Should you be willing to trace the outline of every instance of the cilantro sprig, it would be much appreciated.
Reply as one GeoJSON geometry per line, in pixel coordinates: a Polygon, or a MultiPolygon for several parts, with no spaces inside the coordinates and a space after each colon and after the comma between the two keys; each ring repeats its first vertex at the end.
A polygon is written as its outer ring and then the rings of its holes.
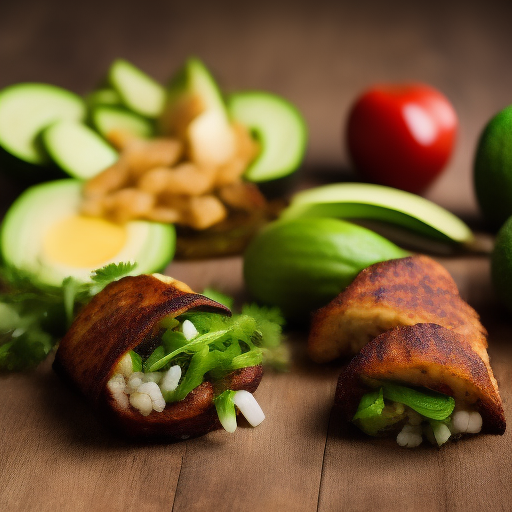
{"type": "Polygon", "coordinates": [[[135,267],[134,263],[109,264],[93,272],[90,282],[84,283],[70,277],[64,280],[61,287],[49,287],[35,285],[31,275],[13,267],[0,267],[0,371],[20,371],[33,368],[47,357],[60,337],[62,337],[73,319],[77,308],[87,302],[108,284],[130,273],[135,267]]]}

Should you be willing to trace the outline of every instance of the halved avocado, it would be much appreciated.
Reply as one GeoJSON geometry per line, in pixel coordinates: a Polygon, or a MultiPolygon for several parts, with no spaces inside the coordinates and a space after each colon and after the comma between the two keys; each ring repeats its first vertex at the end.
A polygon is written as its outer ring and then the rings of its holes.
{"type": "Polygon", "coordinates": [[[2,223],[0,235],[0,246],[4,262],[33,275],[34,281],[38,285],[60,286],[65,277],[72,276],[83,282],[89,281],[91,271],[113,262],[135,261],[137,265],[132,274],[150,273],[163,270],[173,257],[175,248],[175,232],[173,226],[144,221],[133,221],[121,226],[101,219],[86,217],[79,214],[82,184],[79,180],[67,179],[36,185],[26,190],[11,206],[2,223]]]}
{"type": "Polygon", "coordinates": [[[229,97],[228,104],[228,110],[231,117],[249,129],[255,136],[260,143],[261,150],[259,155],[247,170],[244,176],[247,180],[258,183],[266,182],[283,178],[295,172],[301,164],[305,153],[307,138],[307,128],[304,118],[297,108],[280,96],[270,93],[259,91],[248,91],[234,94],[229,97]]]}

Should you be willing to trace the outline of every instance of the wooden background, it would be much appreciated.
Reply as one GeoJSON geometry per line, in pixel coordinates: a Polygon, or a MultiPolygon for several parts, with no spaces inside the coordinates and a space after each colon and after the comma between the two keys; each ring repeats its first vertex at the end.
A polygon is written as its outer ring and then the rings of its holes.
{"type": "MultiPolygon", "coordinates": [[[[165,81],[189,54],[204,58],[226,90],[265,89],[285,95],[303,110],[311,132],[301,186],[351,177],[342,140],[347,109],[360,91],[374,82],[422,80],[441,89],[454,103],[461,123],[457,148],[446,172],[426,196],[452,210],[480,231],[481,223],[472,188],[471,169],[477,136],[491,115],[512,102],[511,7],[505,2],[431,2],[421,7],[406,1],[310,2],[260,0],[256,2],[214,1],[164,2],[116,2],[93,0],[86,2],[2,0],[0,4],[0,88],[21,81],[50,82],[84,94],[98,84],[114,57],[127,58],[159,80],[165,81]]],[[[394,441],[374,440],[341,423],[330,411],[339,365],[320,367],[309,362],[304,353],[305,332],[289,333],[293,356],[290,373],[266,375],[256,395],[268,418],[258,429],[239,428],[233,436],[221,431],[184,443],[140,445],[124,441],[105,429],[86,404],[63,385],[50,369],[50,359],[32,374],[0,376],[0,511],[246,511],[512,511],[512,450],[510,430],[502,437],[479,436],[436,449],[426,446],[413,451],[398,448],[394,441]]],[[[495,302],[489,279],[489,259],[484,255],[438,257],[452,273],[464,298],[478,310],[490,334],[490,355],[500,386],[509,423],[512,391],[512,329],[510,317],[495,302]]],[[[240,298],[244,297],[240,258],[192,262],[173,262],[166,271],[198,290],[213,284],[240,298]]],[[[20,189],[16,183],[0,180],[0,208],[4,211],[20,189]]]]}

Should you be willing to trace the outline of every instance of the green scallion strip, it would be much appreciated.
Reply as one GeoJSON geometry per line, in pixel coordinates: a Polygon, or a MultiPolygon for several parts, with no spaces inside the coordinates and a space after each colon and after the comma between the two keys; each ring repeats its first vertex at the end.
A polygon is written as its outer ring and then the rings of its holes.
{"type": "Polygon", "coordinates": [[[234,406],[233,398],[235,391],[227,390],[213,400],[214,402],[220,423],[226,431],[232,433],[236,430],[237,426],[235,404],[234,406]]]}
{"type": "Polygon", "coordinates": [[[133,372],[142,372],[143,365],[141,356],[132,350],[130,350],[129,353],[130,356],[132,361],[132,368],[133,372]]]}
{"type": "MultiPolygon", "coordinates": [[[[201,350],[202,344],[207,346],[214,342],[230,331],[228,330],[221,330],[197,336],[185,345],[177,349],[155,361],[151,361],[151,364],[148,363],[149,359],[146,362],[147,371],[152,372],[159,370],[176,356],[184,352],[193,352],[198,349],[201,350]]],[[[162,352],[164,352],[164,348],[162,346],[162,352]]],[[[153,356],[154,352],[150,357],[151,358],[153,356]]]]}
{"type": "Polygon", "coordinates": [[[165,355],[165,351],[164,347],[160,345],[161,346],[158,346],[144,362],[143,365],[143,369],[145,373],[155,371],[150,368],[155,364],[155,363],[160,361],[165,355]]]}
{"type": "Polygon", "coordinates": [[[426,388],[417,389],[386,382],[382,384],[384,398],[396,402],[406,405],[427,418],[437,420],[442,420],[450,416],[455,406],[455,402],[454,398],[444,394],[436,392],[426,388]]]}
{"type": "Polygon", "coordinates": [[[189,366],[186,372],[177,388],[174,392],[173,397],[173,401],[178,401],[184,399],[188,394],[191,391],[200,385],[204,381],[204,376],[213,366],[216,362],[210,356],[209,347],[206,345],[192,356],[189,366]]]}
{"type": "Polygon", "coordinates": [[[172,358],[184,352],[195,352],[195,349],[201,349],[201,345],[209,345],[223,336],[230,330],[228,329],[220,331],[208,332],[196,337],[185,345],[175,350],[156,361],[152,361],[150,366],[146,361],[146,366],[148,367],[148,371],[155,372],[166,365],[172,358]]]}

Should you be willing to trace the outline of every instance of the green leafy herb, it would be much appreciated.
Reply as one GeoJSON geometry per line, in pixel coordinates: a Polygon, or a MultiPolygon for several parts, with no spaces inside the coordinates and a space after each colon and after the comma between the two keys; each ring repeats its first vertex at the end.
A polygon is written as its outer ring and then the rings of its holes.
{"type": "Polygon", "coordinates": [[[112,263],[103,267],[92,272],[91,277],[92,281],[98,285],[104,287],[109,284],[121,278],[126,276],[136,268],[137,264],[133,262],[122,262],[118,263],[112,263]]]}
{"type": "Polygon", "coordinates": [[[20,371],[33,368],[47,356],[58,340],[66,331],[74,317],[77,307],[86,303],[109,283],[122,277],[133,270],[134,264],[110,264],[94,272],[90,283],[82,283],[71,277],[64,279],[61,287],[35,286],[31,275],[16,268],[4,266],[0,268],[0,371],[20,371]]]}
{"type": "Polygon", "coordinates": [[[167,363],[171,362],[174,357],[182,353],[193,353],[202,350],[205,345],[208,345],[216,341],[227,333],[227,330],[223,330],[219,331],[216,331],[198,336],[190,341],[185,345],[164,356],[164,347],[161,345],[154,351],[145,363],[146,371],[152,372],[157,371],[164,367],[167,363]],[[158,350],[158,357],[155,355],[158,350]]]}
{"type": "Polygon", "coordinates": [[[357,411],[353,418],[353,422],[364,432],[369,435],[374,436],[382,435],[390,428],[405,417],[404,411],[404,407],[399,408],[392,405],[386,405],[384,401],[383,388],[366,394],[362,397],[357,411]]]}
{"type": "Polygon", "coordinates": [[[391,383],[384,383],[383,388],[384,398],[406,405],[427,418],[437,420],[442,420],[450,416],[454,408],[455,404],[454,398],[444,394],[436,392],[426,388],[418,389],[391,383]]]}
{"type": "Polygon", "coordinates": [[[372,391],[363,395],[352,421],[366,433],[373,436],[383,434],[390,427],[407,416],[403,405],[409,407],[431,421],[431,426],[438,434],[439,440],[444,439],[447,430],[439,424],[448,422],[454,407],[454,399],[446,395],[424,388],[419,389],[400,385],[388,382],[384,382],[378,390],[372,391]]]}

